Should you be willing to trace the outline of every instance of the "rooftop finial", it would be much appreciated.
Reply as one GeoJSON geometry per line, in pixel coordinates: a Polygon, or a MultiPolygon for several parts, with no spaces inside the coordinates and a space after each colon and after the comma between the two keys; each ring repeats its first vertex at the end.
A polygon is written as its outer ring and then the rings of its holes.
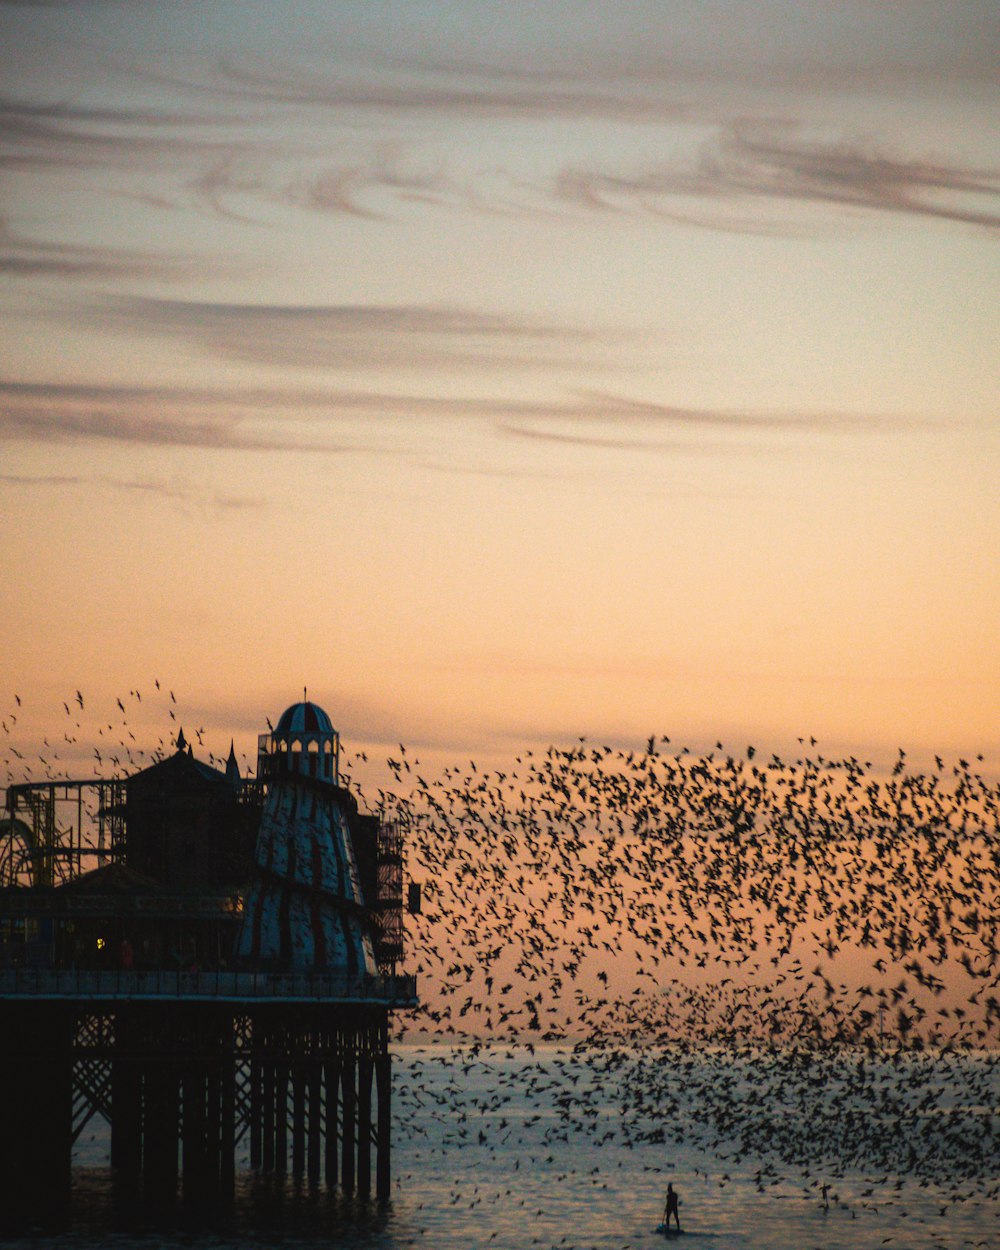
{"type": "Polygon", "coordinates": [[[307,688],[305,685],[303,688],[303,701],[308,703],[307,694],[307,688]]]}

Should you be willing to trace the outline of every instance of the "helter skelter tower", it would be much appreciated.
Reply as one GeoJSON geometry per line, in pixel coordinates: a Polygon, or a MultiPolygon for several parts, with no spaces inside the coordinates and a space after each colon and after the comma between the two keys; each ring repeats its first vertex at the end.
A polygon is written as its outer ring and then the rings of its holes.
{"type": "Polygon", "coordinates": [[[375,974],[376,900],[364,896],[353,834],[362,830],[353,798],[339,784],[340,739],[325,710],[306,700],[286,709],[273,731],[258,738],[258,780],[266,789],[257,844],[255,879],[244,911],[235,954],[239,964],[263,971],[333,974],[348,983],[375,974]]]}
{"type": "Polygon", "coordinates": [[[301,981],[313,986],[313,997],[292,1011],[259,1011],[252,1020],[250,1161],[264,1170],[283,1170],[288,1125],[292,1135],[292,1171],[301,1174],[303,1154],[310,1155],[308,1173],[318,1166],[319,1136],[325,1138],[326,1182],[338,1182],[344,1191],[370,1192],[373,1146],[375,1155],[375,1190],[381,1200],[389,1197],[390,1067],[388,1020],[391,1007],[415,1004],[413,979],[393,975],[401,947],[394,936],[401,906],[401,874],[398,889],[385,890],[385,860],[392,860],[394,826],[358,812],[357,802],[341,782],[339,736],[324,710],[305,698],[285,710],[272,731],[259,737],[257,781],[264,794],[253,881],[245,905],[235,951],[237,967],[284,977],[293,998],[301,981]]]}

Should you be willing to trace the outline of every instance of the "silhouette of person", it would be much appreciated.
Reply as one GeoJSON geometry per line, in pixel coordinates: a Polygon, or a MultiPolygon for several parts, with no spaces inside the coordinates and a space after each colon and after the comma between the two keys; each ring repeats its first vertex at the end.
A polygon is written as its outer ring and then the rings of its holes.
{"type": "Polygon", "coordinates": [[[680,1231],[679,1214],[679,1199],[677,1194],[673,1187],[672,1183],[668,1183],[665,1208],[664,1221],[665,1227],[669,1230],[671,1214],[675,1218],[677,1231],[680,1231]]]}

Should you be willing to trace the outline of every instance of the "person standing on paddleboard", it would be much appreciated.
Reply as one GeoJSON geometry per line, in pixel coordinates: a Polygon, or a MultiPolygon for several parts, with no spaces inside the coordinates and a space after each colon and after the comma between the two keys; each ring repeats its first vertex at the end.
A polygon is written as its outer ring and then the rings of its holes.
{"type": "Polygon", "coordinates": [[[668,1183],[666,1198],[664,1217],[664,1226],[669,1229],[671,1214],[674,1217],[677,1230],[680,1231],[679,1214],[679,1199],[677,1194],[673,1187],[672,1183],[668,1183]]]}

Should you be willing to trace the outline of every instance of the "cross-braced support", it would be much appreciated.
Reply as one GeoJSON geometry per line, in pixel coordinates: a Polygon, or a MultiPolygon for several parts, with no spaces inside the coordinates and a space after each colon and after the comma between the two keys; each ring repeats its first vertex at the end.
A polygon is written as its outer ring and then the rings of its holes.
{"type": "Polygon", "coordinates": [[[391,1069],[385,1007],[331,1004],[257,1005],[125,1001],[97,1007],[64,1002],[0,1004],[0,1018],[5,1054],[19,1075],[6,1091],[9,1132],[0,1135],[0,1206],[5,1224],[36,1223],[40,1213],[57,1224],[68,1214],[72,1142],[94,1115],[110,1121],[115,1198],[124,1205],[170,1208],[179,1198],[190,1208],[224,1205],[234,1192],[237,1144],[247,1139],[251,1167],[280,1175],[289,1172],[315,1188],[322,1182],[363,1198],[389,1199],[391,1069]]]}

